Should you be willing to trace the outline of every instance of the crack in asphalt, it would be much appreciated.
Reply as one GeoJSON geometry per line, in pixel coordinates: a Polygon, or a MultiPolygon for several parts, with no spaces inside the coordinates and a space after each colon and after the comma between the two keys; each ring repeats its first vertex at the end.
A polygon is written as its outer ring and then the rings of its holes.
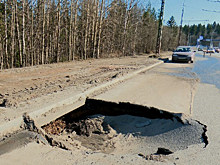
{"type": "Polygon", "coordinates": [[[206,148],[209,143],[208,140],[208,136],[206,135],[207,129],[207,125],[204,124],[197,120],[195,120],[196,122],[203,126],[203,131],[202,135],[203,141],[205,144],[204,148],[206,148]]]}

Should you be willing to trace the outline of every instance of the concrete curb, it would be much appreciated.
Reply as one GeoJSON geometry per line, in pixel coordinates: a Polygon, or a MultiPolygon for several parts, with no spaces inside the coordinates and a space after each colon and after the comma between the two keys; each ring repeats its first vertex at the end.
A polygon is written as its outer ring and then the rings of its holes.
{"type": "MultiPolygon", "coordinates": [[[[81,106],[84,105],[86,98],[87,97],[93,93],[97,91],[105,88],[115,84],[122,81],[126,80],[142,72],[144,72],[157,66],[165,62],[162,61],[160,61],[156,63],[145,68],[143,68],[127,75],[116,79],[114,80],[93,88],[80,94],[76,95],[65,100],[63,100],[57,103],[40,109],[36,111],[30,113],[29,116],[38,122],[38,125],[42,125],[41,126],[48,123],[53,120],[73,110],[74,109],[76,109],[81,106]],[[42,114],[43,114],[47,112],[52,109],[63,106],[69,106],[70,107],[64,109],[63,111],[53,115],[53,119],[48,119],[40,120],[42,114]]],[[[20,126],[23,121],[22,117],[20,117],[18,118],[8,122],[1,125],[0,126],[0,135],[2,135],[7,132],[12,132],[20,129],[20,126]]]]}

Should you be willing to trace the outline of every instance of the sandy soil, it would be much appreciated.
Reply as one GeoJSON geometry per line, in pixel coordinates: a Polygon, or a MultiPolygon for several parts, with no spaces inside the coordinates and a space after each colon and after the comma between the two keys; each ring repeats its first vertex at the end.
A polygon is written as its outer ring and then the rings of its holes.
{"type": "Polygon", "coordinates": [[[83,61],[79,61],[47,65],[8,70],[0,71],[0,124],[11,120],[16,118],[21,115],[25,112],[29,113],[34,111],[50,103],[52,104],[69,97],[86,91],[94,87],[107,82],[111,81],[116,78],[129,74],[136,70],[143,68],[159,61],[149,58],[146,56],[137,56],[135,57],[116,58],[110,59],[104,59],[83,61]]]}

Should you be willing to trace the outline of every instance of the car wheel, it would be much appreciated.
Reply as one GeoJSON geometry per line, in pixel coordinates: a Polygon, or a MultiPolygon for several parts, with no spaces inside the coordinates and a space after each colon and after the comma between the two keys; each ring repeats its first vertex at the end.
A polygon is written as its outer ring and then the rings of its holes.
{"type": "Polygon", "coordinates": [[[194,61],[191,61],[192,64],[194,61]]]}

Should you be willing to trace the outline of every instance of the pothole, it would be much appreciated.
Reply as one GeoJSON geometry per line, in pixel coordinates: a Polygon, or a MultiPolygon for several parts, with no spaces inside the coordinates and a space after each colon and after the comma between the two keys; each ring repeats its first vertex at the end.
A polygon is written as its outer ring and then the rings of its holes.
{"type": "MultiPolygon", "coordinates": [[[[26,114],[23,115],[24,123],[22,127],[26,130],[37,133],[38,138],[35,133],[34,139],[31,135],[31,139],[33,139],[39,143],[59,147],[66,150],[77,150],[79,149],[88,153],[102,152],[101,153],[118,155],[125,154],[133,154],[138,155],[148,160],[161,160],[161,150],[166,151],[163,155],[171,154],[176,151],[186,149],[191,145],[205,143],[205,148],[208,144],[208,139],[206,135],[207,127],[198,121],[190,119],[185,119],[181,118],[181,114],[176,114],[150,107],[127,103],[117,103],[91,99],[87,99],[84,105],[72,111],[41,127],[36,125],[36,123],[26,114]]],[[[6,138],[1,140],[0,140],[3,145],[6,138]]],[[[19,136],[14,139],[19,140],[19,136]]],[[[22,133],[22,139],[24,138],[22,133]]],[[[27,140],[25,140],[25,146],[27,140]]]]}
{"type": "Polygon", "coordinates": [[[189,146],[195,144],[203,143],[204,126],[196,121],[192,120],[185,120],[181,119],[180,114],[176,114],[150,107],[126,103],[117,103],[91,99],[87,99],[85,105],[61,117],[42,127],[47,133],[53,137],[55,137],[69,149],[84,147],[91,150],[93,152],[99,152],[115,154],[124,153],[138,153],[151,154],[156,152],[160,148],[166,148],[173,152],[185,149],[189,146]]]}

